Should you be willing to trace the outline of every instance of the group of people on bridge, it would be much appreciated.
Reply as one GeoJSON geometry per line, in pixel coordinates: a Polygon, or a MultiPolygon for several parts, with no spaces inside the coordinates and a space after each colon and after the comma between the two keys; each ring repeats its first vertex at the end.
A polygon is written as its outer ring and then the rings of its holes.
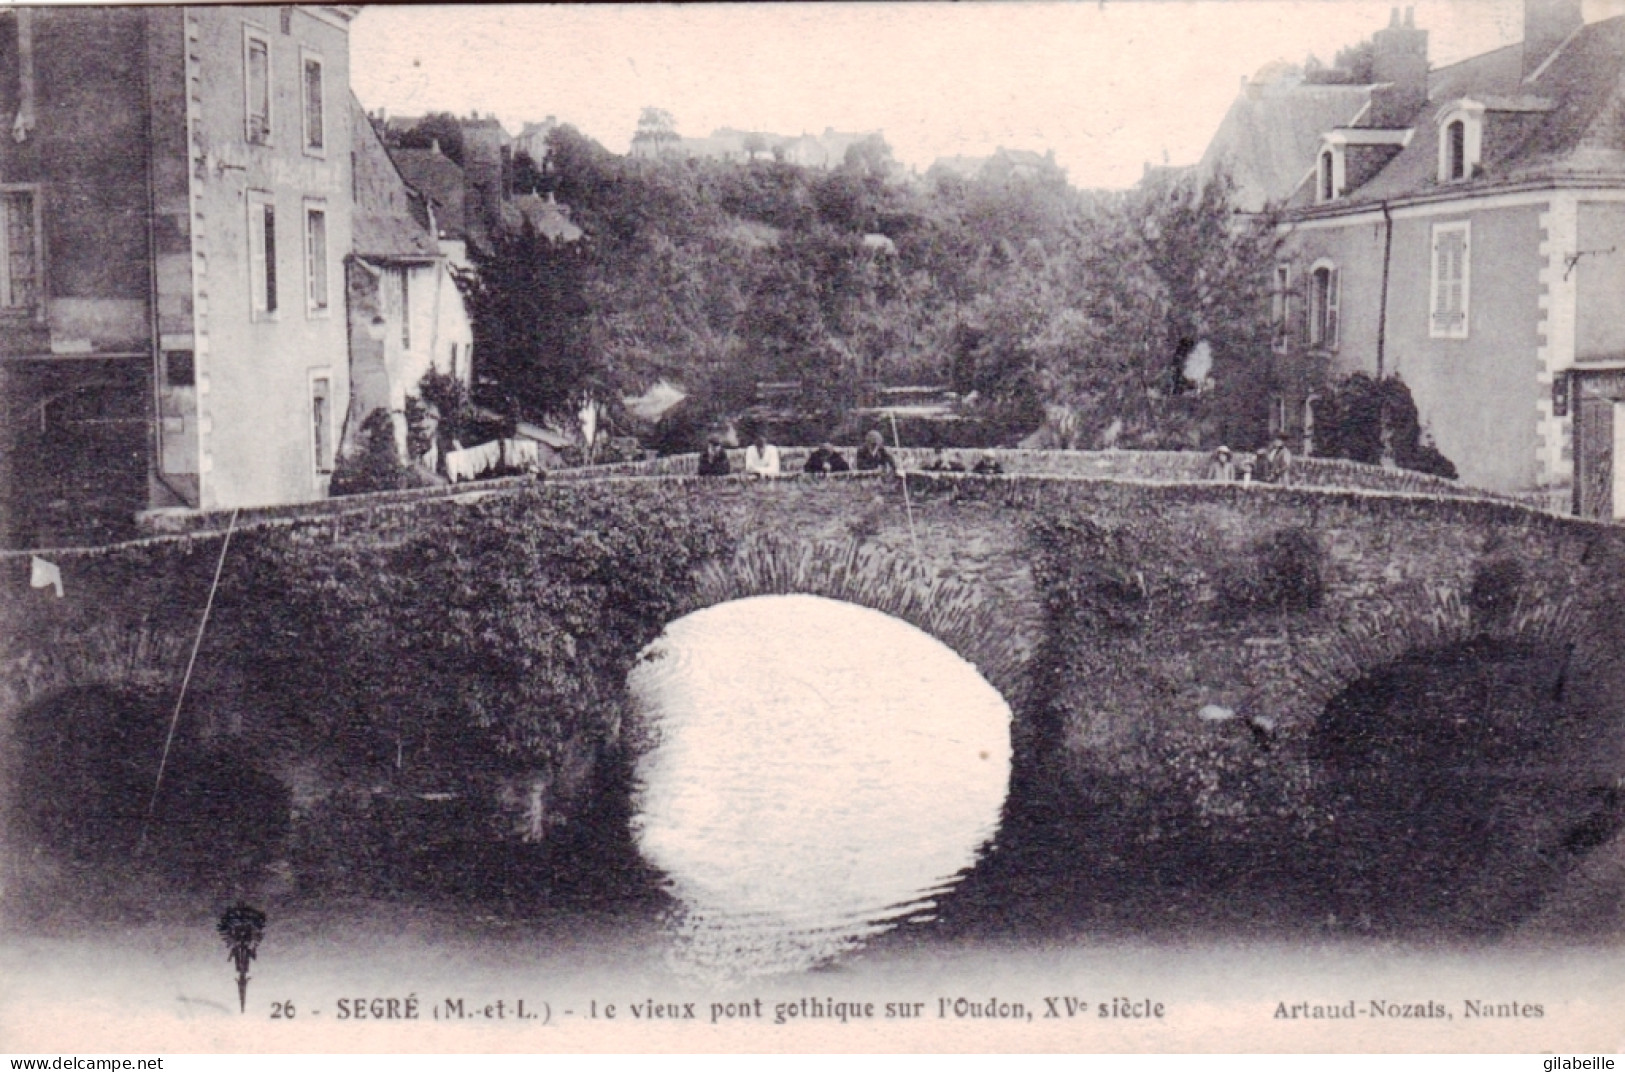
{"type": "Polygon", "coordinates": [[[1283,436],[1277,434],[1268,448],[1259,450],[1254,454],[1245,454],[1238,460],[1234,459],[1228,446],[1219,446],[1210,457],[1207,477],[1212,481],[1250,483],[1254,481],[1286,485],[1291,483],[1292,454],[1287,447],[1283,436]]]}
{"type": "MultiPolygon", "coordinates": [[[[883,470],[898,472],[898,462],[885,447],[880,432],[871,430],[857,449],[850,464],[840,449],[827,440],[808,455],[800,472],[815,475],[883,470]]],[[[764,433],[757,432],[744,452],[743,469],[744,474],[765,478],[784,476],[779,449],[767,441],[764,433]]],[[[699,458],[698,473],[702,476],[726,476],[732,473],[732,462],[719,436],[711,435],[699,458]]],[[[931,461],[921,468],[928,472],[967,472],[966,467],[958,458],[937,447],[931,461]]],[[[982,475],[1002,474],[1003,469],[994,453],[989,449],[968,471],[982,475]]]]}

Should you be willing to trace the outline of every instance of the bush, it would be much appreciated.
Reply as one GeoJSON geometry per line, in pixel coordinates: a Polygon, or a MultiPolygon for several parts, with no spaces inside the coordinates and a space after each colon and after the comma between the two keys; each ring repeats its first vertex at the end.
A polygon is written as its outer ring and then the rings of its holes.
{"type": "Polygon", "coordinates": [[[1454,465],[1425,438],[1410,390],[1396,374],[1378,380],[1358,371],[1335,385],[1315,402],[1315,456],[1341,458],[1374,465],[1389,463],[1402,468],[1456,480],[1457,471],[1454,465]]]}
{"type": "Polygon", "coordinates": [[[367,416],[360,428],[358,452],[340,457],[331,481],[330,493],[339,496],[400,489],[409,485],[408,471],[399,458],[393,418],[387,410],[378,407],[367,416]]]}
{"type": "Polygon", "coordinates": [[[1115,631],[1132,631],[1145,624],[1148,589],[1144,575],[1135,568],[1135,556],[1124,549],[1122,537],[1086,520],[1063,517],[1039,521],[1033,534],[1042,551],[1035,574],[1049,613],[1063,631],[1076,622],[1088,622],[1115,631]]]}

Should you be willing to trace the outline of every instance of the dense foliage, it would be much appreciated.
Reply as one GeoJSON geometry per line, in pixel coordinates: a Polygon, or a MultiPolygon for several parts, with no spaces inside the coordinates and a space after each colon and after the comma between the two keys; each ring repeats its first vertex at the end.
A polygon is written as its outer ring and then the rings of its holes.
{"type": "MultiPolygon", "coordinates": [[[[920,178],[903,175],[879,138],[857,143],[832,170],[805,168],[767,158],[731,163],[662,153],[617,157],[568,126],[553,132],[544,164],[525,168],[524,185],[567,204],[586,237],[565,249],[532,237],[509,238],[484,262],[474,304],[480,368],[522,406],[554,411],[583,391],[636,394],[663,377],[690,394],[688,422],[696,428],[738,416],[763,399],[762,384],[782,384],[780,399],[827,431],[882,385],[951,384],[970,398],[966,413],[1031,430],[1048,407],[1062,411],[1074,445],[1251,442],[1264,435],[1269,277],[1276,243],[1271,227],[1244,223],[1230,210],[1230,181],[1167,180],[1111,196],[1076,190],[1052,161],[1029,154],[997,153],[970,177],[941,167],[920,178]]],[[[657,147],[670,131],[662,116],[647,116],[646,142],[657,147]]]]}
{"type": "Polygon", "coordinates": [[[469,248],[475,271],[461,277],[474,329],[474,347],[479,359],[481,401],[512,415],[571,420],[587,400],[609,395],[599,364],[592,359],[583,330],[590,310],[584,292],[583,250],[575,244],[553,241],[526,222],[520,231],[493,234],[490,250],[475,244],[469,248]]]}
{"type": "Polygon", "coordinates": [[[1379,380],[1358,371],[1333,385],[1314,402],[1314,454],[1324,457],[1345,458],[1364,463],[1389,465],[1453,479],[1457,477],[1455,465],[1432,445],[1420,424],[1418,412],[1407,385],[1395,374],[1379,380]]]}
{"type": "Polygon", "coordinates": [[[400,489],[410,485],[409,469],[400,459],[393,417],[385,408],[375,408],[364,420],[359,429],[357,450],[339,456],[330,486],[330,494],[339,496],[400,489]]]}
{"type": "Polygon", "coordinates": [[[247,638],[237,664],[255,692],[296,720],[305,739],[331,741],[349,768],[349,780],[440,788],[462,777],[549,770],[570,750],[608,746],[617,739],[622,685],[638,651],[669,621],[698,564],[725,551],[726,537],[718,520],[692,507],[679,488],[663,487],[614,496],[548,489],[468,503],[419,504],[394,519],[374,518],[349,531],[306,528],[264,531],[234,547],[213,635],[247,638]]]}
{"type": "Polygon", "coordinates": [[[450,113],[438,112],[423,116],[411,128],[400,131],[391,131],[386,128],[382,131],[386,144],[392,147],[424,149],[437,145],[448,158],[461,167],[464,162],[464,144],[461,121],[450,113]]]}

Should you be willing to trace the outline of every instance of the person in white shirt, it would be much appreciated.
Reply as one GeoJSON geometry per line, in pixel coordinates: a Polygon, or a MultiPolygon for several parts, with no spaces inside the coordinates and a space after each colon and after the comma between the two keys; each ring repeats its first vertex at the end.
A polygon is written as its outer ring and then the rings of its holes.
{"type": "Polygon", "coordinates": [[[777,477],[780,473],[780,457],[776,447],[767,443],[764,433],[758,431],[753,438],[751,443],[746,449],[744,460],[745,473],[762,477],[777,477]]]}

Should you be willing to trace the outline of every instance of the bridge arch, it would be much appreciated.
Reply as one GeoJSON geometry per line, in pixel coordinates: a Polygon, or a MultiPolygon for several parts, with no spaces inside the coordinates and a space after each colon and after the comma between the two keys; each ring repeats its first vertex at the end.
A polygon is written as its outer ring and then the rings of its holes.
{"type": "Polygon", "coordinates": [[[753,596],[799,594],[819,596],[873,609],[905,622],[934,637],[972,665],[1008,702],[1021,726],[1022,708],[1031,696],[1030,665],[1039,641],[1035,594],[991,585],[981,580],[940,572],[905,546],[899,550],[867,539],[808,539],[756,533],[741,540],[730,558],[709,563],[696,572],[693,586],[672,615],[673,620],[708,607],[753,596]]]}
{"type": "Polygon", "coordinates": [[[1576,591],[1524,588],[1507,612],[1486,615],[1460,587],[1442,585],[1395,590],[1382,600],[1343,608],[1336,629],[1294,636],[1292,654],[1246,701],[1253,710],[1284,729],[1311,732],[1331,702],[1361,681],[1385,673],[1397,663],[1435,653],[1452,651],[1476,644],[1501,648],[1519,647],[1573,653],[1588,645],[1587,614],[1576,591]]]}

